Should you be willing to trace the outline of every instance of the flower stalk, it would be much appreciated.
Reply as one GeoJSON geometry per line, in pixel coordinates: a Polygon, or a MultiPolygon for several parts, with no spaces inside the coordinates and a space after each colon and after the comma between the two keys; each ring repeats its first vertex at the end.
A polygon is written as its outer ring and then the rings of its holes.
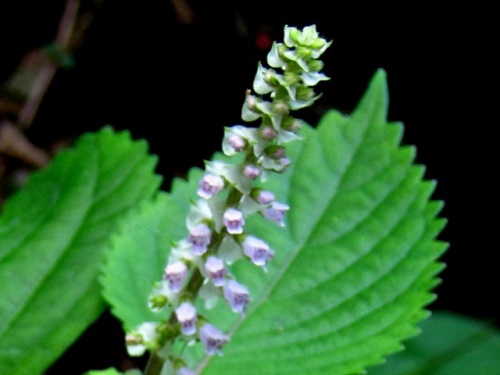
{"type": "Polygon", "coordinates": [[[313,104],[321,96],[315,94],[313,87],[321,81],[330,79],[320,72],[324,64],[318,59],[331,43],[320,37],[314,25],[301,29],[285,26],[283,43],[274,43],[267,57],[268,69],[259,63],[252,90],[248,90],[242,108],[241,117],[244,122],[261,121],[255,126],[236,125],[226,128],[222,144],[223,152],[232,163],[219,160],[206,162],[205,172],[199,183],[197,192],[199,199],[192,202],[186,221],[188,236],[172,246],[163,279],[157,283],[149,298],[149,307],[165,318],[159,322],[145,322],[125,336],[129,355],[141,356],[147,350],[152,353],[144,375],[173,374],[195,374],[194,365],[173,354],[171,349],[176,342],[183,341],[188,345],[201,343],[207,356],[223,355],[223,347],[230,341],[229,337],[200,313],[196,307],[199,300],[204,300],[206,309],[212,307],[218,299],[223,299],[234,313],[243,314],[251,299],[251,292],[231,272],[231,263],[240,260],[249,261],[266,272],[268,264],[276,253],[265,240],[245,231],[245,221],[251,215],[258,214],[279,226],[285,226],[285,216],[290,207],[285,203],[276,201],[273,193],[261,187],[271,173],[283,173],[291,163],[286,154],[286,144],[299,138],[301,121],[291,116],[291,112],[313,104]]]}

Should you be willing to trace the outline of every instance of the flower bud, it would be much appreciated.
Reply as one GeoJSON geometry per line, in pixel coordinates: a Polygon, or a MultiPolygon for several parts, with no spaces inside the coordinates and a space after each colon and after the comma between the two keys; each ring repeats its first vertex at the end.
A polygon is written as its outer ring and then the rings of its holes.
{"type": "Polygon", "coordinates": [[[273,103],[273,110],[278,113],[280,114],[284,114],[288,112],[289,108],[286,103],[282,102],[275,102],[277,103],[273,103]]]}
{"type": "Polygon", "coordinates": [[[270,140],[274,139],[278,135],[277,131],[273,128],[269,126],[265,126],[260,129],[260,133],[262,137],[268,140],[270,140]]]}
{"type": "Polygon", "coordinates": [[[272,145],[267,148],[266,149],[265,151],[268,156],[274,159],[280,159],[284,157],[285,157],[286,151],[285,147],[278,145],[272,145]]]}
{"type": "Polygon", "coordinates": [[[245,140],[240,136],[235,134],[231,136],[230,136],[228,140],[229,145],[237,152],[239,152],[243,150],[246,144],[245,140]]]}
{"type": "Polygon", "coordinates": [[[243,174],[247,177],[253,180],[255,179],[261,175],[261,171],[259,167],[254,165],[249,165],[246,165],[243,170],[243,174]]]}
{"type": "Polygon", "coordinates": [[[252,193],[254,198],[258,203],[265,205],[269,204],[274,201],[275,197],[273,193],[269,191],[260,189],[259,189],[252,193]]]}

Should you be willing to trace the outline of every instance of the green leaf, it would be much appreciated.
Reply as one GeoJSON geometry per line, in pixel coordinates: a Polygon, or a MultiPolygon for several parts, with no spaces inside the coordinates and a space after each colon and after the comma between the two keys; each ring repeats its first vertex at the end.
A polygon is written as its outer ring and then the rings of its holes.
{"type": "Polygon", "coordinates": [[[110,369],[100,370],[94,370],[86,372],[85,375],[142,375],[142,372],[139,370],[129,370],[125,372],[120,372],[113,368],[108,368],[110,369]]]}
{"type": "MultiPolygon", "coordinates": [[[[292,142],[289,155],[294,164],[284,173],[273,176],[265,186],[290,206],[286,229],[271,224],[260,216],[251,216],[246,225],[247,231],[265,240],[277,252],[266,273],[246,260],[237,262],[231,268],[239,281],[248,286],[253,298],[244,317],[232,313],[226,304],[221,302],[212,310],[205,312],[213,323],[232,334],[231,340],[224,348],[224,356],[204,357],[200,343],[184,351],[192,368],[201,362],[202,374],[356,374],[371,366],[382,362],[384,357],[401,349],[402,342],[419,332],[415,324],[429,314],[424,307],[436,297],[431,291],[438,282],[437,274],[444,268],[438,259],[448,245],[436,240],[446,221],[437,217],[443,203],[429,200],[436,183],[423,179],[424,168],[414,164],[415,148],[400,146],[403,127],[398,123],[386,123],[387,93],[384,72],[379,70],[352,116],[345,116],[333,110],[326,114],[315,129],[303,128],[304,141],[292,142]]],[[[183,239],[187,234],[184,222],[187,212],[187,198],[195,198],[199,173],[195,170],[187,183],[177,181],[167,199],[163,198],[158,207],[146,207],[124,227],[107,266],[108,272],[137,274],[138,262],[123,265],[127,257],[137,253],[145,237],[163,238],[160,245],[157,240],[148,242],[149,265],[141,265],[141,273],[153,270],[149,276],[142,276],[148,285],[135,285],[135,278],[107,283],[107,294],[116,314],[129,326],[152,319],[151,314],[137,307],[133,317],[124,310],[138,303],[144,305],[153,281],[159,280],[164,263],[157,264],[157,259],[167,259],[168,241],[183,239]],[[129,290],[142,290],[139,298],[130,296],[129,290]],[[132,230],[147,218],[139,234],[132,230]],[[115,286],[123,283],[121,291],[115,286]]]]}
{"type": "Polygon", "coordinates": [[[478,375],[499,375],[500,363],[500,333],[491,325],[485,322],[449,312],[437,311],[420,324],[421,334],[406,343],[404,351],[389,357],[387,362],[382,366],[368,370],[368,375],[478,375]]]}
{"type": "Polygon", "coordinates": [[[143,141],[132,141],[128,132],[116,133],[107,127],[95,134],[86,134],[80,138],[74,149],[61,152],[47,168],[34,174],[22,190],[6,202],[0,220],[0,333],[0,373],[12,375],[32,375],[43,371],[99,316],[105,307],[100,291],[98,275],[110,235],[129,210],[143,200],[150,198],[159,186],[160,178],[153,173],[157,158],[147,155],[147,144],[143,141]]]}
{"type": "MultiPolygon", "coordinates": [[[[322,119],[316,130],[306,129],[304,142],[296,147],[289,157],[296,162],[288,174],[278,176],[268,187],[291,206],[286,230],[277,229],[262,220],[255,221],[252,230],[271,244],[278,254],[270,266],[268,276],[251,271],[247,262],[237,264],[238,278],[250,287],[254,300],[246,316],[232,324],[233,337],[223,356],[208,361],[204,374],[216,374],[230,370],[230,374],[357,374],[401,348],[401,342],[417,333],[416,322],[427,316],[425,306],[436,297],[430,291],[438,282],[436,276],[444,266],[436,261],[448,246],[434,239],[446,223],[436,217],[443,204],[429,200],[436,183],[423,180],[424,167],[413,165],[415,148],[400,146],[403,127],[398,123],[387,123],[387,93],[385,73],[380,70],[373,78],[365,95],[351,117],[330,110],[322,119]]],[[[222,325],[219,311],[214,311],[211,317],[216,324],[222,325]]]]}
{"type": "MultiPolygon", "coordinates": [[[[111,306],[113,314],[121,320],[125,330],[129,330],[146,321],[159,321],[164,318],[168,311],[159,314],[151,312],[147,306],[148,298],[155,282],[161,280],[164,268],[169,254],[171,241],[175,241],[187,236],[185,220],[189,207],[192,190],[183,179],[174,179],[172,183],[173,194],[159,193],[154,200],[146,201],[138,208],[130,212],[112,239],[112,250],[108,252],[107,257],[103,267],[101,280],[103,296],[111,306]]],[[[201,171],[193,168],[189,175],[201,175],[201,171]]]]}

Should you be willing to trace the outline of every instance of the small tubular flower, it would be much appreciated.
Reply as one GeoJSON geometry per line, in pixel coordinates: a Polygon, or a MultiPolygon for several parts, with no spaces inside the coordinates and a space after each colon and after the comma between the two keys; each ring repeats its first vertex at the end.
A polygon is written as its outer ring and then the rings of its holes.
{"type": "Polygon", "coordinates": [[[205,323],[201,328],[199,333],[199,337],[204,346],[206,354],[211,355],[217,354],[222,355],[222,346],[226,344],[230,338],[217,328],[209,323],[205,323]]]}
{"type": "Polygon", "coordinates": [[[217,257],[213,256],[209,256],[205,263],[205,270],[208,276],[212,281],[215,286],[223,286],[226,282],[226,278],[227,270],[223,260],[217,257]]]}
{"type": "Polygon", "coordinates": [[[274,252],[267,243],[253,236],[249,235],[245,239],[242,244],[244,254],[247,255],[254,264],[263,268],[264,271],[267,271],[266,266],[267,262],[274,257],[274,252]]]}
{"type": "Polygon", "coordinates": [[[245,223],[245,219],[243,213],[239,210],[232,208],[228,208],[223,215],[223,221],[228,233],[233,234],[239,234],[243,233],[243,227],[245,223]]]}
{"type": "Polygon", "coordinates": [[[196,331],[197,314],[194,306],[189,302],[183,302],[176,308],[175,312],[177,319],[181,325],[181,330],[182,334],[188,336],[193,335],[196,331]]]}
{"type": "Polygon", "coordinates": [[[261,212],[264,217],[269,220],[275,222],[279,225],[283,227],[285,226],[284,219],[285,213],[289,210],[289,206],[285,204],[278,202],[272,202],[269,207],[262,210],[261,212]]]}
{"type": "Polygon", "coordinates": [[[164,279],[168,281],[169,289],[173,292],[178,292],[181,288],[184,281],[187,276],[187,267],[185,263],[179,260],[174,262],[167,265],[164,272],[164,279]]]}
{"type": "Polygon", "coordinates": [[[206,252],[211,241],[211,229],[205,223],[201,223],[191,228],[189,232],[188,241],[191,245],[193,254],[197,255],[201,255],[206,252]]]}
{"type": "Polygon", "coordinates": [[[205,176],[200,180],[199,184],[199,188],[196,193],[203,198],[208,199],[220,192],[224,186],[224,180],[220,176],[212,174],[205,174],[205,176]]]}
{"type": "Polygon", "coordinates": [[[243,285],[234,280],[228,280],[223,288],[223,294],[225,298],[229,304],[233,312],[242,313],[245,308],[250,300],[249,292],[247,288],[243,285]]]}

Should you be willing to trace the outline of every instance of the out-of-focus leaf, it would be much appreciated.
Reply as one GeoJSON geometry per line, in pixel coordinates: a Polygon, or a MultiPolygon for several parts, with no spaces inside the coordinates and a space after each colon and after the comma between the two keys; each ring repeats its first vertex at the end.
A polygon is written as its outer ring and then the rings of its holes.
{"type": "Polygon", "coordinates": [[[500,375],[500,332],[488,323],[450,312],[437,311],[419,325],[422,333],[407,342],[403,351],[389,357],[385,364],[368,370],[368,375],[500,375]]]}
{"type": "Polygon", "coordinates": [[[75,148],[61,152],[47,168],[34,174],[25,187],[5,204],[0,221],[0,373],[12,375],[31,375],[40,373],[50,365],[103,311],[105,304],[100,294],[98,279],[101,263],[111,235],[129,210],[144,200],[150,198],[159,187],[160,179],[154,172],[156,158],[149,155],[146,142],[132,140],[128,132],[117,133],[107,127],[97,133],[85,134],[77,143],[75,148]]]}

